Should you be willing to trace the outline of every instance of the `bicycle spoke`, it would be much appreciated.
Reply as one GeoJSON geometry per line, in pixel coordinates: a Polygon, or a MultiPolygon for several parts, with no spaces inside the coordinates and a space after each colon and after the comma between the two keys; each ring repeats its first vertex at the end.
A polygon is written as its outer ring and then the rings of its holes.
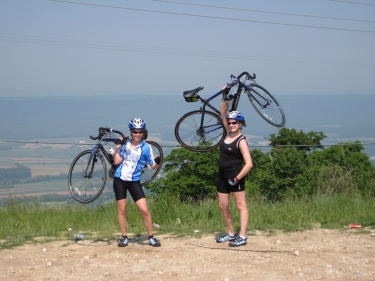
{"type": "Polygon", "coordinates": [[[285,125],[285,115],[281,107],[273,96],[265,89],[261,86],[257,84],[251,84],[250,89],[246,91],[247,94],[251,103],[260,116],[269,123],[277,127],[281,127],[285,125]]]}
{"type": "Polygon", "coordinates": [[[91,155],[91,151],[87,150],[79,154],[73,162],[70,168],[68,177],[69,187],[71,194],[76,201],[83,203],[88,203],[93,201],[100,196],[105,186],[106,182],[106,165],[104,160],[102,156],[98,154],[95,155],[95,159],[93,163],[89,164],[91,155]]]}
{"type": "Polygon", "coordinates": [[[181,145],[193,151],[208,151],[213,149],[218,146],[225,136],[223,127],[219,116],[211,112],[206,111],[204,115],[204,121],[202,127],[200,127],[202,115],[201,111],[194,111],[185,115],[177,122],[175,130],[175,134],[177,139],[181,145]]]}

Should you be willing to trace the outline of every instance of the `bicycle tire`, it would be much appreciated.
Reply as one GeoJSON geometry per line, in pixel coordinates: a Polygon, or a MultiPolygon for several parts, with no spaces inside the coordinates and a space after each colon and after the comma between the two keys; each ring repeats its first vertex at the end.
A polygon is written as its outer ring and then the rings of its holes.
{"type": "Polygon", "coordinates": [[[141,173],[141,177],[140,181],[142,186],[144,186],[148,184],[154,180],[156,178],[162,167],[163,159],[163,151],[160,145],[155,142],[151,141],[146,141],[151,147],[153,151],[154,156],[155,156],[159,155],[161,160],[159,167],[155,170],[151,169],[151,167],[147,165],[142,169],[141,173]]]}
{"type": "Polygon", "coordinates": [[[226,136],[225,128],[224,127],[220,116],[214,113],[209,111],[205,111],[204,116],[204,128],[200,129],[200,125],[202,116],[202,111],[196,110],[187,113],[178,120],[175,127],[175,136],[178,142],[184,147],[189,150],[196,152],[207,152],[213,150],[219,146],[226,136]],[[207,131],[208,127],[212,129],[212,131],[207,131]]]}
{"type": "Polygon", "coordinates": [[[68,177],[68,181],[69,189],[70,193],[75,200],[81,203],[90,203],[97,199],[101,194],[106,186],[107,176],[107,168],[105,160],[103,156],[98,152],[95,153],[93,160],[94,162],[92,167],[93,171],[92,175],[86,177],[85,173],[92,151],[93,150],[85,150],[76,156],[71,165],[69,170],[68,177]]]}
{"type": "Polygon", "coordinates": [[[282,108],[276,99],[263,87],[255,83],[249,84],[250,88],[250,93],[246,91],[248,95],[250,101],[252,105],[258,114],[266,121],[270,124],[276,127],[282,127],[286,124],[286,119],[285,114],[282,108]]]}

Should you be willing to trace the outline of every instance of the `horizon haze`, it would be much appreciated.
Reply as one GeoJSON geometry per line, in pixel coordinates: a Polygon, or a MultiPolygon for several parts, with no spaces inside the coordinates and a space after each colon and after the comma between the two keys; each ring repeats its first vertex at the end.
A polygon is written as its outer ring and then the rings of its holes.
{"type": "MultiPolygon", "coordinates": [[[[0,140],[38,140],[66,138],[78,138],[91,142],[89,135],[96,135],[99,127],[109,127],[122,131],[126,136],[128,133],[127,123],[133,118],[138,117],[145,120],[150,135],[165,144],[177,143],[174,133],[175,123],[186,113],[200,108],[200,102],[186,102],[181,94],[173,96],[144,96],[130,95],[106,97],[56,97],[0,98],[0,140]]],[[[375,103],[375,95],[346,95],[339,98],[335,95],[280,95],[276,97],[286,114],[286,128],[300,130],[306,133],[311,131],[322,132],[327,136],[322,142],[327,145],[358,140],[364,143],[375,144],[375,112],[373,108],[375,103]]],[[[243,131],[252,147],[257,145],[264,146],[265,139],[271,134],[277,134],[279,129],[270,125],[257,114],[246,96],[242,95],[238,110],[244,114],[248,125],[243,131]]],[[[220,99],[211,101],[212,105],[218,108],[220,99]]]]}
{"type": "Polygon", "coordinates": [[[119,0],[45,0],[31,1],[14,0],[0,2],[0,97],[106,96],[111,95],[172,95],[203,85],[206,97],[216,92],[229,81],[231,74],[238,75],[244,71],[257,74],[257,82],[276,96],[291,94],[299,95],[320,94],[340,95],[374,94],[375,51],[375,3],[369,0],[355,1],[336,1],[318,0],[314,1],[276,0],[259,1],[251,0],[212,0],[188,1],[150,0],[127,1],[119,0]]]}

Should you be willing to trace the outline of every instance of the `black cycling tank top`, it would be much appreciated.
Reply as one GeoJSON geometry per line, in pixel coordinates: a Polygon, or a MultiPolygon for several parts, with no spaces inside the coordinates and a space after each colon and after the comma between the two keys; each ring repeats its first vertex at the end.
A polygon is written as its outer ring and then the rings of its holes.
{"type": "Polygon", "coordinates": [[[238,143],[240,139],[244,139],[246,138],[242,134],[230,143],[229,144],[225,143],[225,141],[220,144],[220,150],[219,167],[228,167],[236,165],[242,165],[243,161],[243,157],[240,150],[237,146],[238,143]]]}

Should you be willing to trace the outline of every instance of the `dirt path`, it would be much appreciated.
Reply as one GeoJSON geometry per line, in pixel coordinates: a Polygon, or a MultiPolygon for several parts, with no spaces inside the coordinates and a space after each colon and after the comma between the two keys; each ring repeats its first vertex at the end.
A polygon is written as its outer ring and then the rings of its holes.
{"type": "Polygon", "coordinates": [[[229,248],[227,244],[217,244],[212,236],[197,238],[174,238],[167,236],[156,236],[162,241],[162,248],[153,248],[148,246],[146,238],[130,239],[130,245],[119,249],[114,241],[93,242],[88,240],[54,242],[38,245],[27,245],[13,249],[0,251],[0,280],[160,280],[218,280],[222,281],[243,280],[375,280],[375,231],[360,234],[356,229],[343,231],[318,229],[309,231],[269,236],[259,233],[254,236],[249,236],[247,245],[239,248],[229,248]]]}

